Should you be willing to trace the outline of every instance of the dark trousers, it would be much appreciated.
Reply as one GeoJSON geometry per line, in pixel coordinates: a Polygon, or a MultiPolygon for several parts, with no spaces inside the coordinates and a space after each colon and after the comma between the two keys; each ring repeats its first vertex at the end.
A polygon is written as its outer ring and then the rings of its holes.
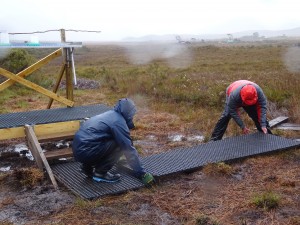
{"type": "Polygon", "coordinates": [[[99,150],[96,155],[94,155],[93,159],[83,163],[83,166],[92,167],[90,166],[95,167],[95,170],[99,173],[105,173],[111,169],[119,160],[122,155],[121,149],[120,148],[115,141],[111,140],[112,141],[107,141],[99,150]]]}
{"type": "MultiPolygon", "coordinates": [[[[211,138],[212,141],[221,140],[228,126],[228,124],[231,118],[232,118],[230,114],[229,115],[228,110],[225,109],[222,114],[215,127],[212,133],[211,138]]],[[[262,132],[261,126],[258,119],[258,115],[257,113],[256,106],[246,106],[248,107],[243,107],[243,108],[248,115],[253,121],[258,131],[262,132]]],[[[267,122],[267,127],[266,125],[269,134],[273,134],[272,133],[270,129],[268,121],[267,122]]]]}

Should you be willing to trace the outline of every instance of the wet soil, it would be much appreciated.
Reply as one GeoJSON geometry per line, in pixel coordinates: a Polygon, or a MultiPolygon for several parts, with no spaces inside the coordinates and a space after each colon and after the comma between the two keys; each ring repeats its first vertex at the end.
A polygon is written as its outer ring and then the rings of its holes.
{"type": "MultiPolygon", "coordinates": [[[[218,224],[239,224],[243,225],[268,224],[286,224],[291,225],[300,224],[300,197],[300,150],[297,149],[278,154],[250,158],[235,162],[220,169],[220,165],[208,167],[188,173],[176,174],[161,179],[158,184],[149,189],[142,189],[115,196],[108,196],[92,201],[87,201],[80,199],[60,184],[59,190],[55,190],[47,177],[26,185],[16,176],[21,169],[36,169],[36,163],[27,155],[25,140],[21,139],[0,143],[0,224],[139,224],[201,224],[205,225],[218,224]],[[275,193],[280,199],[277,207],[269,210],[264,208],[256,207],[253,202],[254,196],[268,192],[275,193]],[[16,147],[23,150],[15,152],[16,147]]],[[[183,124],[176,116],[165,113],[156,113],[144,111],[137,118],[137,128],[131,132],[135,145],[142,156],[150,155],[169,150],[176,147],[190,146],[203,143],[203,138],[200,133],[188,133],[183,124]]],[[[43,144],[43,148],[60,148],[61,144],[71,144],[68,142],[43,144]]]]}

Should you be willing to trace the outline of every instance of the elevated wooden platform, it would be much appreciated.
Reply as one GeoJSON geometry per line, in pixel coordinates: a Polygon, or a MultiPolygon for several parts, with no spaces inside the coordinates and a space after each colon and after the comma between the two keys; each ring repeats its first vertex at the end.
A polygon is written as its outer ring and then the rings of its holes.
{"type": "Polygon", "coordinates": [[[59,188],[57,184],[50,167],[48,161],[60,157],[69,157],[73,155],[71,149],[66,149],[55,152],[50,152],[44,153],[40,145],[40,142],[57,140],[72,139],[74,134],[79,128],[81,123],[86,119],[110,110],[111,108],[102,104],[97,105],[92,105],[67,108],[61,108],[31,111],[27,112],[20,112],[5,114],[0,114],[0,140],[19,138],[26,138],[30,150],[38,166],[42,170],[46,170],[55,188],[59,188]]]}
{"type": "Polygon", "coordinates": [[[3,140],[17,138],[26,137],[24,127],[25,124],[33,126],[36,136],[40,139],[47,139],[64,136],[72,136],[76,130],[78,130],[81,121],[83,120],[110,110],[111,108],[103,104],[98,104],[96,105],[92,105],[73,107],[58,108],[52,109],[39,110],[35,110],[27,112],[19,112],[4,114],[0,114],[0,140],[3,140]]]}

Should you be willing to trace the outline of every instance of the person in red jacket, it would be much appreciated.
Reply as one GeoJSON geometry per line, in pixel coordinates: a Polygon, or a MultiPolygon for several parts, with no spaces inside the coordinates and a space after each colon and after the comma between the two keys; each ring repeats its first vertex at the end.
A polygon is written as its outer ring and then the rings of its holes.
{"type": "Polygon", "coordinates": [[[242,107],[249,116],[253,121],[260,132],[272,134],[271,133],[268,122],[266,116],[267,106],[266,108],[267,100],[262,90],[256,83],[246,80],[238,80],[229,85],[226,90],[226,97],[225,108],[212,133],[211,137],[211,141],[221,140],[227,128],[229,122],[232,117],[234,120],[242,130],[244,134],[248,134],[250,131],[250,129],[246,127],[239,114],[238,110],[242,107]]]}

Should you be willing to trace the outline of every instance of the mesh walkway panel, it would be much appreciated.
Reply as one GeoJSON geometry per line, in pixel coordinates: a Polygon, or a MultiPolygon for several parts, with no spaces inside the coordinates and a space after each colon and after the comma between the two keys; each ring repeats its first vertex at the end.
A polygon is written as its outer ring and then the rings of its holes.
{"type": "Polygon", "coordinates": [[[81,172],[79,167],[81,163],[75,162],[64,163],[58,164],[51,166],[53,172],[56,178],[65,185],[73,192],[77,195],[83,198],[88,199],[93,199],[101,196],[110,194],[110,195],[122,193],[127,191],[136,189],[140,188],[144,186],[142,182],[133,176],[123,171],[119,170],[117,172],[116,168],[111,169],[113,173],[118,172],[121,176],[121,181],[114,183],[107,183],[101,182],[101,183],[93,181],[92,179],[88,178],[81,172]]]}
{"type": "MultiPolygon", "coordinates": [[[[226,161],[243,158],[254,155],[263,154],[300,147],[300,142],[273,135],[267,135],[259,133],[258,133],[229,138],[223,140],[197,145],[192,147],[176,149],[166,152],[146,157],[141,159],[147,171],[158,177],[180,172],[197,169],[209,163],[212,163],[226,161]]],[[[83,198],[90,199],[96,198],[110,194],[116,194],[143,187],[143,184],[137,179],[129,174],[132,174],[127,171],[114,168],[114,172],[119,172],[122,176],[122,180],[118,183],[111,184],[107,183],[97,183],[85,177],[79,170],[79,163],[73,162],[68,162],[70,163],[59,164],[51,166],[54,174],[57,179],[75,193],[83,198]]]]}
{"type": "Polygon", "coordinates": [[[264,153],[269,153],[274,151],[283,150],[294,147],[300,146],[300,143],[293,140],[288,139],[273,135],[265,134],[259,132],[257,133],[229,138],[222,140],[199,145],[187,148],[182,148],[146,157],[141,160],[149,172],[156,176],[161,176],[182,171],[191,170],[201,167],[209,163],[213,163],[217,162],[226,161],[243,158],[264,153]]]}
{"type": "Polygon", "coordinates": [[[96,105],[92,105],[73,107],[60,108],[41,110],[37,110],[25,112],[20,112],[4,114],[0,114],[0,128],[7,128],[23,126],[26,124],[33,125],[39,124],[43,124],[66,121],[79,120],[97,115],[109,110],[112,109],[107,106],[102,104],[98,104],[96,105]]]}

